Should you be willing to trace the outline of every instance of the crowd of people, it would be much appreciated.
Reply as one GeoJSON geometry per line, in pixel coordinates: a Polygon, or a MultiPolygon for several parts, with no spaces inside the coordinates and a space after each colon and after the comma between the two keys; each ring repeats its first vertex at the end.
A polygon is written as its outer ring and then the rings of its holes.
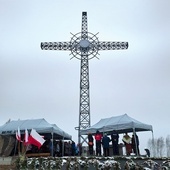
{"type": "MultiPolygon", "coordinates": [[[[122,143],[119,143],[119,135],[117,131],[115,130],[108,134],[106,133],[102,133],[97,130],[95,134],[88,133],[88,155],[102,156],[102,153],[103,153],[103,156],[114,156],[123,155],[122,147],[124,146],[126,151],[126,155],[131,155],[132,152],[136,155],[140,155],[139,146],[139,139],[136,133],[133,133],[131,138],[126,132],[122,139],[122,143]],[[103,148],[103,152],[102,152],[102,148],[103,148]],[[113,148],[112,149],[112,150],[109,149],[113,148]]],[[[36,150],[36,147],[32,146],[33,147],[30,146],[27,152],[28,153],[38,153],[36,152],[43,153],[50,152],[50,155],[55,157],[68,156],[81,156],[82,154],[82,144],[77,144],[73,141],[71,140],[67,141],[59,140],[55,140],[47,139],[41,148],[36,150]]]]}
{"type": "Polygon", "coordinates": [[[39,150],[36,146],[32,145],[31,144],[28,148],[27,146],[27,152],[25,153],[49,153],[50,151],[50,155],[55,157],[68,156],[76,156],[81,155],[82,151],[82,147],[81,144],[76,144],[74,141],[70,140],[66,141],[60,140],[54,140],[52,141],[51,139],[47,139],[43,145],[42,145],[40,149],[39,150]]]}
{"type": "Polygon", "coordinates": [[[129,154],[133,153],[136,155],[140,155],[139,146],[139,139],[136,133],[133,133],[131,138],[126,132],[122,139],[123,144],[119,144],[119,135],[117,131],[115,130],[114,129],[110,135],[110,138],[108,134],[106,133],[100,133],[98,130],[93,136],[90,132],[88,135],[88,142],[89,154],[92,155],[101,156],[102,151],[101,150],[103,147],[103,156],[110,156],[110,141],[111,143],[111,144],[113,155],[121,155],[123,154],[121,150],[119,149],[123,146],[125,146],[126,151],[126,155],[131,155],[129,154]],[[95,144],[96,148],[95,149],[95,154],[94,151],[94,141],[95,139],[95,144]]]}
{"type": "Polygon", "coordinates": [[[81,144],[80,144],[75,145],[77,144],[73,141],[64,141],[64,142],[63,144],[62,140],[58,141],[54,141],[53,144],[53,148],[52,146],[52,142],[49,143],[49,147],[51,155],[52,156],[53,154],[54,158],[56,155],[57,157],[64,156],[76,156],[81,155],[82,151],[82,147],[81,144]]]}

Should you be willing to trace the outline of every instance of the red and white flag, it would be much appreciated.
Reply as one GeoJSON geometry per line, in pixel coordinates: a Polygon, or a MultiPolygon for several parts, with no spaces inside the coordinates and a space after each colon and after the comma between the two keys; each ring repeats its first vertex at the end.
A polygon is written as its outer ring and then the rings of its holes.
{"type": "Polygon", "coordinates": [[[28,145],[28,139],[29,135],[28,134],[28,130],[26,128],[25,130],[24,143],[24,145],[28,145]]]}
{"type": "Polygon", "coordinates": [[[21,141],[21,135],[19,127],[18,126],[18,130],[16,132],[16,139],[19,141],[21,141]]]}
{"type": "Polygon", "coordinates": [[[32,129],[29,137],[28,138],[28,143],[31,144],[32,144],[38,147],[39,148],[42,146],[45,141],[42,137],[42,136],[38,134],[35,130],[36,129],[32,129]]]}

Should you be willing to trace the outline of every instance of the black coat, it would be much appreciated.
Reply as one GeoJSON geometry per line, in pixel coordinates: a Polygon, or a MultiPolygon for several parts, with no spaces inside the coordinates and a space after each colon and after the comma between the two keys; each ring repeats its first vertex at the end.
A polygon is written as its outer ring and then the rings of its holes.
{"type": "Polygon", "coordinates": [[[114,132],[111,134],[111,137],[112,143],[117,144],[118,144],[119,140],[119,135],[116,131],[112,131],[114,132]]]}

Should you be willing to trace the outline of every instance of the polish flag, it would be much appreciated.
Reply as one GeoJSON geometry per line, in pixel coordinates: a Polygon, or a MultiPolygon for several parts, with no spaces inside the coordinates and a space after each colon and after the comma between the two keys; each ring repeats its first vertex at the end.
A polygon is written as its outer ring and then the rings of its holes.
{"type": "Polygon", "coordinates": [[[16,132],[16,139],[19,141],[21,141],[21,135],[19,127],[18,126],[18,130],[16,132]]]}
{"type": "Polygon", "coordinates": [[[39,148],[42,146],[45,141],[42,137],[42,136],[39,135],[35,130],[36,129],[32,129],[29,137],[28,138],[28,143],[31,144],[32,144],[38,147],[39,148]]]}
{"type": "Polygon", "coordinates": [[[29,135],[28,134],[28,130],[26,128],[25,130],[24,143],[24,145],[28,145],[28,139],[29,135]]]}

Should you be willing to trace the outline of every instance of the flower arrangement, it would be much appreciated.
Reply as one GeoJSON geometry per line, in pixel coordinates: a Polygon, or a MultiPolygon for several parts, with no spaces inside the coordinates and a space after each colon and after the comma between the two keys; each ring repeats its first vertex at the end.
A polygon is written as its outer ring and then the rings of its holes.
{"type": "Polygon", "coordinates": [[[149,170],[153,169],[158,170],[163,170],[170,169],[170,159],[166,158],[167,159],[162,159],[162,161],[154,159],[154,160],[149,159],[151,158],[138,158],[132,157],[134,158],[128,157],[97,157],[93,156],[95,157],[48,157],[30,158],[20,159],[19,157],[17,161],[16,160],[16,165],[17,169],[24,170],[122,170],[120,169],[129,170],[149,170]]]}

